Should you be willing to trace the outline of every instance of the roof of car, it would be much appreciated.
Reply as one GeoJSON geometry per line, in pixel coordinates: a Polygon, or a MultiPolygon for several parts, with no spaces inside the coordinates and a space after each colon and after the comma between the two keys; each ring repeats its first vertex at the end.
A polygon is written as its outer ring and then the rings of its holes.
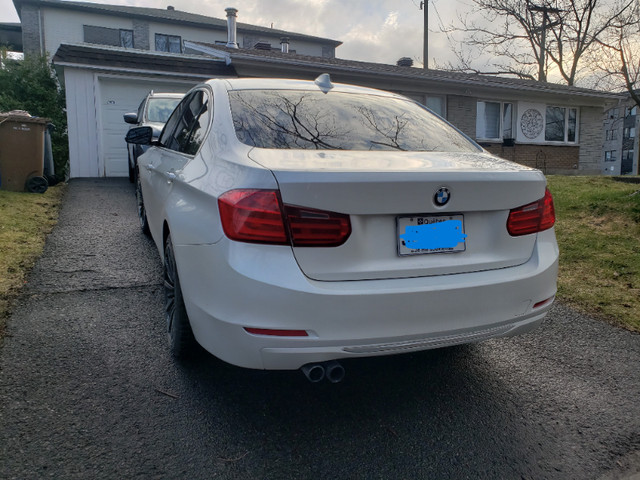
{"type": "MultiPolygon", "coordinates": [[[[207,83],[223,82],[228,90],[312,90],[325,91],[316,81],[312,81],[292,79],[270,78],[237,78],[235,79],[212,79],[207,83]]],[[[348,84],[331,82],[332,87],[326,90],[325,94],[329,91],[336,91],[352,93],[362,93],[401,98],[405,98],[400,95],[390,92],[371,88],[348,84]]]]}
{"type": "Polygon", "coordinates": [[[163,98],[180,98],[184,97],[184,94],[180,93],[175,93],[155,92],[151,91],[148,96],[151,98],[151,97],[156,98],[158,97],[163,98]]]}

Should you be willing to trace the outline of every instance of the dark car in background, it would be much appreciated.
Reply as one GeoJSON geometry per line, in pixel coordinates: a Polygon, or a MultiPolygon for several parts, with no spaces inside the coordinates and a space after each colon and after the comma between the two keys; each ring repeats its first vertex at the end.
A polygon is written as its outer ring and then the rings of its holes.
{"type": "MultiPolygon", "coordinates": [[[[136,112],[128,113],[123,116],[125,122],[134,126],[148,126],[152,128],[154,139],[159,137],[164,125],[176,106],[184,96],[183,94],[169,93],[156,93],[151,91],[142,101],[136,112]]],[[[138,156],[142,154],[148,147],[145,145],[137,145],[129,143],[127,145],[128,154],[129,178],[131,182],[135,182],[135,168],[138,156]]]]}

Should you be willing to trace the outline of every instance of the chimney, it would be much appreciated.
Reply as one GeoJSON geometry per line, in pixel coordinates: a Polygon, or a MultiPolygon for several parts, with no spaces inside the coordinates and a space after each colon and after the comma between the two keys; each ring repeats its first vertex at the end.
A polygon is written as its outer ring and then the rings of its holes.
{"type": "Polygon", "coordinates": [[[167,10],[170,11],[174,11],[175,9],[175,7],[170,5],[168,7],[167,5],[167,10]]]}
{"type": "Polygon", "coordinates": [[[225,47],[239,49],[236,39],[236,19],[238,10],[234,8],[230,7],[225,9],[227,16],[228,41],[225,47]]]}
{"type": "Polygon", "coordinates": [[[397,66],[404,67],[411,67],[413,66],[413,62],[412,58],[408,57],[401,57],[397,62],[397,66]]]}
{"type": "Polygon", "coordinates": [[[287,37],[281,37],[281,43],[280,41],[281,47],[281,52],[284,53],[289,53],[289,38],[287,37]]]}

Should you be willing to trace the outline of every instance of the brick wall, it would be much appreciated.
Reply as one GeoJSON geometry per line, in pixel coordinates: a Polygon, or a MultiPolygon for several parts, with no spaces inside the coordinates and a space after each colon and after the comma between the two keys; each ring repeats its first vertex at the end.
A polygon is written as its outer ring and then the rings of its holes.
{"type": "Polygon", "coordinates": [[[558,146],[517,144],[513,146],[504,146],[500,143],[490,144],[481,144],[490,152],[502,158],[524,165],[540,169],[545,173],[554,174],[571,174],[586,173],[579,169],[580,148],[577,146],[558,146]]]}
{"type": "Polygon", "coordinates": [[[579,141],[580,145],[579,158],[579,169],[581,174],[601,174],[601,167],[602,152],[604,137],[604,132],[602,123],[603,109],[596,107],[581,107],[580,112],[579,141]]]}
{"type": "Polygon", "coordinates": [[[475,139],[476,133],[476,99],[471,97],[458,96],[454,95],[447,95],[447,120],[470,137],[475,139]]]}
{"type": "Polygon", "coordinates": [[[149,23],[145,21],[134,19],[133,22],[134,48],[144,50],[150,50],[149,29],[149,23]]]}
{"type": "Polygon", "coordinates": [[[21,19],[23,42],[23,51],[26,56],[33,55],[39,55],[41,51],[40,22],[40,16],[39,9],[31,5],[23,5],[21,12],[21,19]]]}

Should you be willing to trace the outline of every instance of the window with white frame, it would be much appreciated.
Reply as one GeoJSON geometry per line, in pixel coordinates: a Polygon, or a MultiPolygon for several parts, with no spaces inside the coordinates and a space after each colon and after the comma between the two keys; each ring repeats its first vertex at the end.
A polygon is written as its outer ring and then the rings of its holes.
{"type": "Polygon", "coordinates": [[[552,106],[547,106],[545,120],[545,140],[551,142],[576,143],[577,119],[577,109],[575,108],[552,106]]]}
{"type": "Polygon", "coordinates": [[[607,162],[615,162],[616,160],[616,151],[605,151],[604,161],[607,162]]]}
{"type": "Polygon", "coordinates": [[[513,104],[504,102],[493,102],[479,101],[477,104],[476,129],[476,138],[480,139],[501,141],[504,139],[510,139],[514,138],[513,119],[514,119],[513,110],[513,104]]]}

